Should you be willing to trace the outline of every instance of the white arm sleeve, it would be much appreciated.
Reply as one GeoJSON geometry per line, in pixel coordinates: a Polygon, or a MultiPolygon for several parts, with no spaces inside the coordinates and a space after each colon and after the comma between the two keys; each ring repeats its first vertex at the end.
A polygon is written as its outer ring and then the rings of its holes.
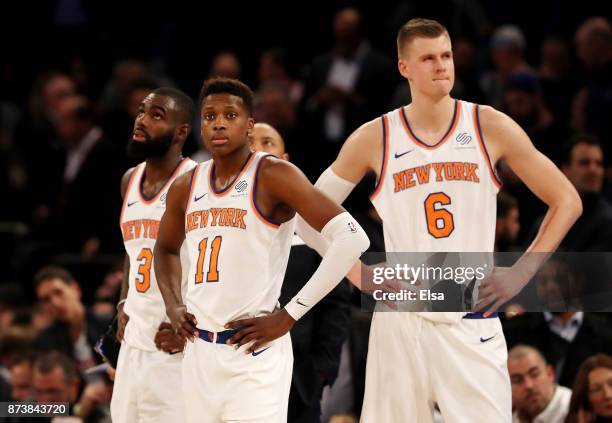
{"type": "MultiPolygon", "coordinates": [[[[338,204],[342,204],[354,188],[357,185],[340,177],[334,173],[330,166],[321,174],[314,186],[322,191],[338,204]]],[[[324,255],[329,245],[328,241],[317,231],[309,225],[298,214],[296,224],[296,232],[308,246],[312,248],[318,252],[320,256],[324,255]]]]}
{"type": "Polygon", "coordinates": [[[342,279],[360,257],[362,253],[366,251],[369,245],[369,239],[361,227],[348,212],[344,212],[332,218],[320,232],[329,242],[329,246],[317,270],[305,285],[284,308],[296,321],[300,318],[335,287],[342,279]]]}

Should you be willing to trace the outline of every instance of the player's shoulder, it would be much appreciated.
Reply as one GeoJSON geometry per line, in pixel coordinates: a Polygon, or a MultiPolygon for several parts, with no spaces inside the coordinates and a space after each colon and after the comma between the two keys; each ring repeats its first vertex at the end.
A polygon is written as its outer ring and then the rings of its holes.
{"type": "Polygon", "coordinates": [[[379,145],[382,140],[383,134],[383,121],[379,118],[375,118],[365,123],[358,128],[351,134],[347,140],[347,143],[351,143],[350,142],[361,145],[379,145]]]}
{"type": "Polygon", "coordinates": [[[478,118],[481,128],[486,129],[494,128],[500,125],[510,125],[513,121],[509,116],[491,106],[487,105],[478,105],[478,118]]]}
{"type": "Polygon", "coordinates": [[[195,172],[199,165],[200,164],[196,163],[192,167],[180,175],[176,177],[171,186],[185,187],[189,188],[192,182],[193,176],[195,172]]]}
{"type": "Polygon", "coordinates": [[[273,178],[271,179],[286,177],[296,173],[301,173],[298,167],[286,160],[281,159],[273,155],[266,155],[261,158],[258,167],[258,180],[273,178]]]}
{"type": "Polygon", "coordinates": [[[135,166],[130,168],[122,175],[120,186],[121,192],[122,197],[126,197],[125,196],[129,182],[138,166],[135,166]]]}

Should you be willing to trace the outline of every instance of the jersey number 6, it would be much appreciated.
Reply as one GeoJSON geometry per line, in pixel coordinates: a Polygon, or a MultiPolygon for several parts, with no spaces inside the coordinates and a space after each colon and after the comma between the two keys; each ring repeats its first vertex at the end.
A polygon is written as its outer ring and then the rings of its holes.
{"type": "MultiPolygon", "coordinates": [[[[221,246],[222,238],[221,236],[216,236],[211,243],[211,250],[209,262],[208,271],[206,274],[206,282],[219,282],[218,259],[221,246]]],[[[198,284],[203,282],[204,276],[204,264],[208,243],[208,238],[204,238],[199,244],[199,254],[197,262],[197,268],[195,276],[195,283],[198,284]]]]}
{"type": "Polygon", "coordinates": [[[444,208],[436,208],[439,206],[446,206],[451,204],[451,200],[449,196],[442,192],[438,192],[429,194],[424,203],[428,233],[435,238],[446,238],[454,231],[454,222],[452,213],[444,208]]]}

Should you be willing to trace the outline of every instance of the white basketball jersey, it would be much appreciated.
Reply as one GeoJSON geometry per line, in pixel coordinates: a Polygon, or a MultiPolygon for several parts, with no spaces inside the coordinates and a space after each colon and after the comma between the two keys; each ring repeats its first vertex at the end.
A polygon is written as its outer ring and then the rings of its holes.
{"type": "Polygon", "coordinates": [[[270,221],[259,212],[255,203],[258,167],[266,153],[253,153],[234,180],[220,192],[215,191],[213,182],[215,165],[212,160],[199,164],[194,173],[186,213],[186,240],[190,261],[190,269],[188,274],[186,302],[189,310],[194,314],[200,328],[215,331],[223,331],[225,324],[232,320],[257,316],[270,313],[277,307],[294,231],[295,219],[280,224],[270,221]]]}
{"type": "MultiPolygon", "coordinates": [[[[180,162],[160,191],[153,198],[148,198],[143,195],[141,189],[146,168],[146,162],[141,163],[132,172],[124,198],[120,220],[120,225],[127,254],[130,262],[129,277],[129,288],[124,308],[125,313],[129,316],[129,321],[126,327],[124,337],[126,343],[133,347],[148,351],[156,351],[154,336],[161,321],[167,321],[164,303],[155,276],[153,261],[153,251],[157,236],[161,218],[165,211],[167,192],[173,181],[179,176],[193,169],[197,165],[193,160],[186,158],[180,162]]],[[[181,248],[181,260],[186,276],[187,258],[185,248],[181,248]]]]}
{"type": "Polygon", "coordinates": [[[383,115],[384,156],[382,168],[377,186],[371,197],[372,202],[382,219],[386,251],[395,252],[492,252],[494,247],[496,216],[496,197],[500,184],[490,161],[480,129],[478,114],[478,106],[465,101],[455,100],[455,110],[449,129],[439,142],[431,146],[425,144],[412,132],[403,107],[383,115]]]}

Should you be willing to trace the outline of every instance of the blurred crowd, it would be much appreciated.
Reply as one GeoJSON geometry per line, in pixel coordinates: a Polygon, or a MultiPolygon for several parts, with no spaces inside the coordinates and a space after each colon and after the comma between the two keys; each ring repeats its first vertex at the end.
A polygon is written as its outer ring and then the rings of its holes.
{"type": "MultiPolygon", "coordinates": [[[[106,79],[96,78],[95,64],[63,52],[64,62],[42,67],[29,83],[30,92],[0,96],[0,312],[0,401],[70,401],[73,414],[92,422],[110,421],[108,406],[112,389],[112,373],[106,370],[93,347],[114,315],[122,276],[123,247],[118,226],[121,174],[133,164],[124,152],[140,102],[157,86],[177,86],[195,97],[198,89],[181,80],[182,73],[158,56],[114,57],[106,79]]],[[[564,32],[526,36],[522,26],[494,20],[487,2],[475,3],[461,11],[477,30],[453,30],[468,27],[445,21],[451,31],[456,77],[452,97],[494,106],[514,119],[530,137],[537,149],[559,166],[581,195],[585,211],[562,243],[562,250],[576,252],[612,251],[612,132],[606,127],[612,115],[612,27],[609,19],[601,16],[586,17],[564,32]]],[[[362,123],[410,102],[409,88],[396,71],[392,36],[382,44],[366,14],[355,8],[341,8],[327,21],[315,22],[316,30],[329,33],[329,44],[309,57],[289,49],[279,38],[255,53],[221,47],[211,57],[209,69],[200,75],[200,82],[212,75],[244,79],[255,90],[254,118],[277,128],[290,159],[313,181],[330,165],[346,137],[362,123]]],[[[612,419],[612,320],[605,314],[552,311],[504,319],[517,421],[562,421],[589,422],[602,415],[612,419]],[[564,415],[535,420],[547,408],[564,415]]],[[[361,314],[359,294],[353,293],[341,356],[320,404],[325,422],[350,422],[360,413],[369,318],[361,314]]],[[[498,196],[496,251],[522,251],[536,233],[546,209],[502,162],[497,169],[505,185],[498,196]]],[[[349,198],[347,208],[356,215],[372,240],[371,251],[384,251],[380,220],[364,195],[374,187],[372,177],[349,198]]],[[[59,29],[78,28],[83,11],[59,2],[53,16],[59,29]]],[[[210,157],[200,141],[198,119],[194,116],[194,128],[183,153],[200,162],[210,157]]],[[[399,5],[394,16],[410,17],[415,9],[399,5]]],[[[11,64],[5,65],[3,87],[11,84],[11,64]]],[[[166,21],[157,40],[173,26],[166,21]]]]}

